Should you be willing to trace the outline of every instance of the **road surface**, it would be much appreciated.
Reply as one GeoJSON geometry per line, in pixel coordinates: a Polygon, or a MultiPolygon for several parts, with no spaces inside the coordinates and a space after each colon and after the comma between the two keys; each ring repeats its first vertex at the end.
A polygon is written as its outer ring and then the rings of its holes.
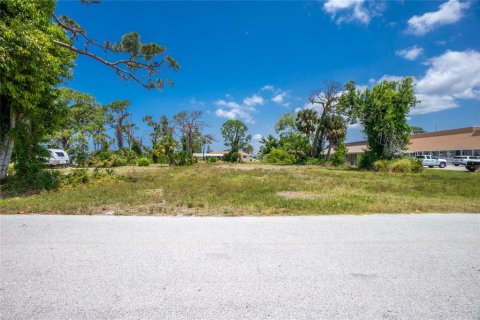
{"type": "Polygon", "coordinates": [[[305,319],[480,319],[480,215],[378,215],[356,216],[199,218],[185,217],[45,216],[1,216],[1,270],[0,305],[1,319],[305,319]]]}

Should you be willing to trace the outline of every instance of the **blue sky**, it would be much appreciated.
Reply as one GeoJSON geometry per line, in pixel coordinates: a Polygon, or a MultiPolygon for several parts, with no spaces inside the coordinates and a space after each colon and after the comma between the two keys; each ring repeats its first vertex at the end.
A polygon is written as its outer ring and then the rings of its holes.
{"type": "MultiPolygon", "coordinates": [[[[219,2],[109,1],[103,0],[100,4],[85,6],[76,1],[59,1],[57,8],[57,14],[67,14],[83,26],[92,39],[118,41],[123,34],[133,31],[140,32],[143,42],[156,42],[165,46],[168,53],[177,59],[182,68],[177,72],[168,74],[175,82],[175,86],[159,91],[145,89],[133,82],[126,82],[118,78],[113,70],[95,61],[81,56],[77,59],[73,80],[68,83],[69,87],[94,95],[101,104],[121,99],[129,99],[134,120],[140,126],[139,135],[148,140],[148,131],[140,120],[148,114],[158,117],[163,114],[170,116],[182,110],[202,110],[209,126],[206,130],[219,140],[211,146],[214,150],[224,149],[219,127],[230,117],[246,121],[250,133],[257,138],[273,133],[273,125],[281,114],[308,107],[307,98],[311,91],[322,86],[323,80],[336,80],[343,83],[351,79],[363,86],[370,86],[381,79],[393,79],[404,76],[415,76],[417,83],[417,96],[423,101],[410,115],[410,124],[432,131],[480,124],[480,2],[452,0],[444,1],[395,1],[331,0],[324,2],[285,2],[259,1],[237,2],[225,1],[219,2]]],[[[362,140],[361,128],[354,126],[349,129],[347,141],[362,140]]]]}

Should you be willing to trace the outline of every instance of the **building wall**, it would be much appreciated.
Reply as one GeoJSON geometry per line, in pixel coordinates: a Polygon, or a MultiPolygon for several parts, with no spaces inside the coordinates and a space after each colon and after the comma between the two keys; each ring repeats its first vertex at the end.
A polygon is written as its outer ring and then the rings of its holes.
{"type": "MultiPolygon", "coordinates": [[[[455,156],[480,156],[480,127],[469,127],[458,129],[439,131],[420,134],[411,136],[409,146],[405,153],[413,157],[419,155],[431,155],[444,158],[450,163],[455,156]]],[[[359,157],[367,148],[366,140],[347,144],[348,154],[347,158],[348,162],[355,165],[358,164],[359,157]]]]}

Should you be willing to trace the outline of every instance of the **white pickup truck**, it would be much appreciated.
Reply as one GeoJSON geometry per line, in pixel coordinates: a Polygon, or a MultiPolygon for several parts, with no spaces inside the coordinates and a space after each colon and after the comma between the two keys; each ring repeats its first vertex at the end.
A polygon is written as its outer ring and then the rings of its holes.
{"type": "Polygon", "coordinates": [[[444,159],[439,158],[434,156],[426,155],[422,155],[420,156],[416,156],[416,158],[422,161],[422,165],[425,166],[432,168],[435,166],[437,166],[441,168],[445,168],[447,164],[447,161],[444,159]]]}

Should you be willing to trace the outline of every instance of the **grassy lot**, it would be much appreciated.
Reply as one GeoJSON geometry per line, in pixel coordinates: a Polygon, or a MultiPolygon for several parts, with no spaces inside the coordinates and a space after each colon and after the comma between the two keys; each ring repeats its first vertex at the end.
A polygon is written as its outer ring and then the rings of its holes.
{"type": "Polygon", "coordinates": [[[428,170],[420,174],[404,174],[382,173],[304,166],[299,167],[252,164],[199,164],[189,167],[137,167],[133,178],[130,166],[116,169],[116,173],[127,177],[117,181],[105,181],[75,188],[29,195],[4,195],[0,202],[0,213],[27,213],[106,214],[185,215],[298,215],[384,213],[457,212],[480,212],[480,175],[464,172],[428,170]]]}

